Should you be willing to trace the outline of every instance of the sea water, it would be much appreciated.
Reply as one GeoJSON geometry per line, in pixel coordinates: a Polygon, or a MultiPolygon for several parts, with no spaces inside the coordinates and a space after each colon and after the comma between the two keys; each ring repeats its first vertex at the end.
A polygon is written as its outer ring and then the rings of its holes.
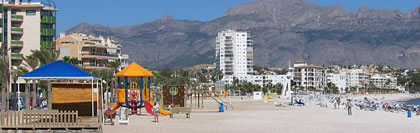
{"type": "Polygon", "coordinates": [[[418,99],[412,99],[405,102],[405,104],[412,105],[420,105],[420,98],[416,98],[418,99]]]}

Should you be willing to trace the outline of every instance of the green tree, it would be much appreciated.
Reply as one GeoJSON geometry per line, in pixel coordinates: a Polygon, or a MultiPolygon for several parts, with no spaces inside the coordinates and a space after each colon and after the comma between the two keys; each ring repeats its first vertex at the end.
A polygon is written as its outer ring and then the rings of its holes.
{"type": "Polygon", "coordinates": [[[81,66],[80,65],[82,61],[81,61],[74,57],[70,57],[66,56],[67,57],[63,57],[63,61],[70,63],[77,66],[81,66]]]}
{"type": "Polygon", "coordinates": [[[3,44],[0,48],[1,48],[0,53],[0,74],[1,92],[2,97],[1,106],[1,111],[4,112],[8,110],[8,106],[5,105],[8,105],[6,101],[7,97],[7,91],[9,87],[9,71],[10,73],[8,59],[5,55],[4,46],[3,44]]]}
{"type": "Polygon", "coordinates": [[[40,50],[31,50],[32,54],[32,56],[33,56],[38,59],[39,62],[41,66],[44,65],[45,65],[52,62],[57,60],[57,54],[50,50],[44,49],[40,50]]]}

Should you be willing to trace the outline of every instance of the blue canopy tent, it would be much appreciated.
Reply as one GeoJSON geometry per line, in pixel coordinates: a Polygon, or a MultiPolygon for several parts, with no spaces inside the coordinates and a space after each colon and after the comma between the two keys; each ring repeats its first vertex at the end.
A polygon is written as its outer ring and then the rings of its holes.
{"type": "MultiPolygon", "coordinates": [[[[78,67],[66,62],[62,61],[56,61],[49,64],[40,67],[23,76],[22,76],[18,78],[26,80],[49,81],[59,81],[76,80],[91,81],[92,87],[92,100],[91,98],[92,104],[92,116],[94,116],[94,94],[96,90],[97,102],[97,107],[98,115],[100,114],[99,109],[99,97],[98,86],[99,82],[101,79],[91,74],[86,71],[81,69],[78,67]],[[98,89],[94,89],[94,84],[96,80],[96,88],[98,89]]],[[[52,109],[51,90],[51,85],[49,82],[48,87],[48,109],[52,109]]],[[[102,89],[102,85],[101,83],[101,87],[102,89]]]]}

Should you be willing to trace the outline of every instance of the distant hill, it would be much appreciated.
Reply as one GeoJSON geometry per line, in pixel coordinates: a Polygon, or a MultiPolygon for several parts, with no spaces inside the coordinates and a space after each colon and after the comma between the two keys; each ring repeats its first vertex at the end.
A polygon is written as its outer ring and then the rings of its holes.
{"type": "Polygon", "coordinates": [[[126,27],[111,28],[103,25],[92,25],[83,23],[68,30],[67,33],[78,32],[109,37],[120,41],[123,45],[123,51],[129,54],[131,59],[154,69],[165,68],[178,69],[204,63],[213,63],[215,54],[214,46],[217,32],[228,29],[234,29],[250,32],[254,41],[254,56],[256,65],[272,67],[286,67],[289,60],[304,60],[321,65],[328,65],[339,64],[343,65],[362,64],[368,64],[389,65],[402,68],[420,68],[420,7],[410,12],[402,12],[398,10],[376,10],[364,7],[355,12],[348,12],[342,6],[322,6],[303,0],[258,0],[234,6],[222,17],[207,22],[187,20],[178,20],[168,16],[152,22],[126,27]]]}

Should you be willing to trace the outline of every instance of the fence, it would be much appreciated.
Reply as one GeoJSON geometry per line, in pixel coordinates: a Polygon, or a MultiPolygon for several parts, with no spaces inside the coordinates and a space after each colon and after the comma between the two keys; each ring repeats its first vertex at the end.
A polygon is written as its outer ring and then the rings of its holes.
{"type": "Polygon", "coordinates": [[[14,111],[2,112],[0,117],[1,121],[0,125],[2,129],[7,128],[32,128],[30,129],[39,128],[66,128],[79,127],[79,123],[78,112],[76,111],[68,111],[48,110],[29,110],[25,111],[14,111]]]}

